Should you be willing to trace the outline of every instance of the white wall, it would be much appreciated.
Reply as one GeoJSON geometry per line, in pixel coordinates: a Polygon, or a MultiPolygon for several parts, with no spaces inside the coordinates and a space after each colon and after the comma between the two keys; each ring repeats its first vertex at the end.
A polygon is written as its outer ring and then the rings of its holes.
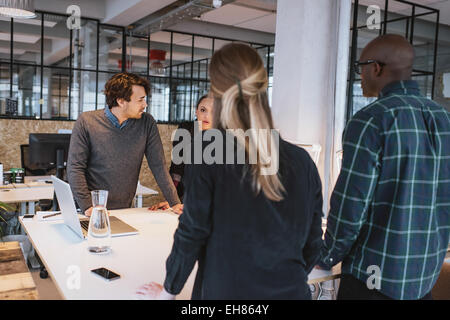
{"type": "MultiPolygon", "coordinates": [[[[322,180],[324,192],[324,200],[328,199],[329,191],[334,184],[336,173],[332,170],[335,166],[335,152],[339,149],[344,120],[348,58],[351,0],[278,0],[275,51],[273,96],[272,109],[275,125],[279,129],[283,138],[305,144],[320,144],[322,150],[318,163],[318,167],[322,180]]],[[[326,211],[328,201],[324,201],[324,210],[326,211]]]]}

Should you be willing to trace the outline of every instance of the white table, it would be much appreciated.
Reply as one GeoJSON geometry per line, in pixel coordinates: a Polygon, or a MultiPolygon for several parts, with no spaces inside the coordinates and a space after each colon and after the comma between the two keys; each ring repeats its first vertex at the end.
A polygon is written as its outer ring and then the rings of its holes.
{"type": "Polygon", "coordinates": [[[54,191],[53,186],[49,185],[35,185],[37,186],[21,185],[18,188],[18,185],[8,185],[8,188],[0,188],[0,201],[6,203],[21,203],[21,215],[28,214],[35,214],[35,202],[36,202],[42,199],[53,199],[53,195],[54,191]],[[27,208],[27,203],[28,205],[28,211],[27,208]]]}
{"type": "MultiPolygon", "coordinates": [[[[108,255],[97,255],[89,253],[87,247],[87,241],[81,239],[60,221],[39,222],[33,219],[20,219],[22,224],[35,248],[63,298],[68,299],[133,299],[135,290],[142,285],[154,281],[162,283],[165,277],[165,262],[171,250],[174,232],[178,224],[178,216],[171,213],[150,211],[146,208],[115,210],[110,211],[111,215],[119,217],[124,221],[139,230],[139,235],[112,238],[112,252],[108,255]],[[108,282],[94,275],[89,271],[99,267],[105,267],[120,274],[121,278],[112,282],[108,282]],[[78,272],[80,276],[79,288],[75,288],[77,284],[75,278],[78,272]]],[[[195,267],[183,290],[177,298],[182,299],[190,299],[196,271],[195,267]]]]}
{"type": "MultiPolygon", "coordinates": [[[[150,211],[146,208],[131,208],[133,209],[110,210],[111,215],[116,216],[139,230],[139,235],[112,238],[112,253],[108,255],[97,255],[87,252],[87,240],[82,240],[64,225],[62,221],[55,221],[41,222],[31,219],[20,220],[32,243],[56,285],[62,297],[66,299],[133,299],[135,290],[140,286],[151,281],[163,283],[165,276],[165,262],[171,250],[173,242],[173,236],[178,224],[178,216],[173,213],[150,211]],[[92,274],[90,270],[99,267],[105,267],[120,274],[122,279],[108,282],[92,274]],[[77,283],[74,279],[79,271],[79,288],[75,288],[77,283]]],[[[177,299],[190,299],[197,266],[196,265],[184,287],[177,299]]],[[[331,271],[313,270],[309,277],[310,282],[323,281],[324,277],[333,276],[331,271]]]]}
{"type": "Polygon", "coordinates": [[[308,276],[308,284],[313,284],[320,283],[326,281],[334,280],[340,278],[341,274],[341,263],[339,263],[330,270],[326,270],[316,269],[314,268],[308,276]]]}

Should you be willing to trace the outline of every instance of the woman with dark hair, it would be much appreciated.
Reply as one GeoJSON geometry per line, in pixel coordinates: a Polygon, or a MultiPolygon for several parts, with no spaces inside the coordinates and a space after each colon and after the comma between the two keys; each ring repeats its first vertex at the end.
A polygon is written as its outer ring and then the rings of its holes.
{"type": "Polygon", "coordinates": [[[307,283],[308,275],[318,260],[322,243],[321,219],[322,215],[322,196],[320,179],[314,163],[306,151],[281,139],[274,128],[267,96],[268,79],[264,65],[257,51],[245,44],[233,43],[224,46],[213,55],[210,66],[211,91],[214,98],[213,125],[216,136],[222,135],[227,143],[224,154],[225,161],[185,165],[185,187],[184,210],[175,233],[173,247],[166,263],[166,275],[164,284],[150,283],[137,290],[138,296],[144,298],[173,299],[182,289],[197,260],[198,269],[191,299],[311,299],[311,293],[307,283]],[[228,144],[230,140],[238,142],[232,146],[245,151],[244,158],[229,154],[228,144]],[[228,162],[234,158],[235,163],[228,162]]]}
{"type": "MultiPolygon", "coordinates": [[[[197,120],[196,120],[199,126],[201,125],[200,130],[207,130],[211,128],[212,124],[212,117],[213,99],[207,95],[203,95],[198,101],[196,107],[196,112],[195,112],[197,120]]],[[[176,164],[172,160],[169,172],[177,190],[178,195],[182,201],[184,190],[183,180],[184,172],[184,163],[176,164]]],[[[179,125],[178,129],[185,129],[189,131],[191,137],[195,136],[194,135],[194,127],[196,122],[184,122],[179,125]]],[[[173,149],[177,144],[181,141],[173,141],[173,149]]]]}
{"type": "MultiPolygon", "coordinates": [[[[191,137],[195,136],[194,135],[194,129],[196,122],[201,131],[210,129],[212,126],[212,117],[213,99],[207,94],[199,98],[195,109],[196,121],[189,121],[181,123],[177,129],[184,129],[189,131],[191,137]]],[[[179,197],[182,202],[184,191],[183,177],[184,175],[184,163],[176,164],[172,160],[169,172],[171,176],[179,197]]],[[[161,202],[149,208],[151,210],[163,209],[164,210],[169,208],[168,202],[161,202]]],[[[182,141],[173,141],[173,149],[179,143],[182,141]]]]}

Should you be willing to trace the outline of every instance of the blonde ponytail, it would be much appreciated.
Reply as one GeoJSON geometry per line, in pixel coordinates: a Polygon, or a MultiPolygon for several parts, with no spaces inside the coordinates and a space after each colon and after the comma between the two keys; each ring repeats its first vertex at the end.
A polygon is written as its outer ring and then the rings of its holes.
{"type": "Polygon", "coordinates": [[[283,200],[284,187],[277,173],[273,174],[264,174],[264,165],[271,161],[276,161],[275,165],[278,169],[279,163],[279,155],[273,156],[273,152],[279,153],[278,145],[272,133],[273,126],[266,92],[268,85],[267,74],[260,57],[254,49],[242,44],[233,43],[224,47],[215,54],[212,60],[210,68],[211,82],[211,91],[220,101],[218,111],[218,124],[224,129],[244,129],[231,131],[236,136],[238,143],[245,147],[245,151],[248,159],[256,155],[257,163],[249,163],[252,177],[252,186],[257,194],[262,191],[267,198],[273,201],[279,201],[283,200]],[[247,71],[252,68],[251,72],[247,72],[248,76],[243,79],[237,75],[228,77],[228,82],[232,82],[231,86],[224,84],[222,79],[227,79],[223,73],[220,79],[215,70],[226,70],[227,58],[232,58],[226,54],[227,48],[239,55],[252,55],[243,59],[257,64],[257,68],[248,65],[240,66],[238,60],[234,59],[236,68],[243,67],[241,70],[247,71]],[[242,131],[249,130],[250,134],[248,143],[242,131]],[[238,52],[231,47],[238,46],[238,52]],[[226,91],[221,89],[226,87],[226,91]],[[222,55],[219,54],[224,51],[222,55]]]}

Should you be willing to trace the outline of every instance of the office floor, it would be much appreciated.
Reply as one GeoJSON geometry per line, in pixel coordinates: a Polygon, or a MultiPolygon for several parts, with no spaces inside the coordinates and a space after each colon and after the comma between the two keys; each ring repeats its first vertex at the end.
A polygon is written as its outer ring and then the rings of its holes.
{"type": "Polygon", "coordinates": [[[31,272],[32,276],[37,288],[40,300],[60,300],[62,299],[57,289],[50,276],[49,277],[45,279],[41,279],[40,276],[40,270],[38,269],[32,269],[31,272]]]}

